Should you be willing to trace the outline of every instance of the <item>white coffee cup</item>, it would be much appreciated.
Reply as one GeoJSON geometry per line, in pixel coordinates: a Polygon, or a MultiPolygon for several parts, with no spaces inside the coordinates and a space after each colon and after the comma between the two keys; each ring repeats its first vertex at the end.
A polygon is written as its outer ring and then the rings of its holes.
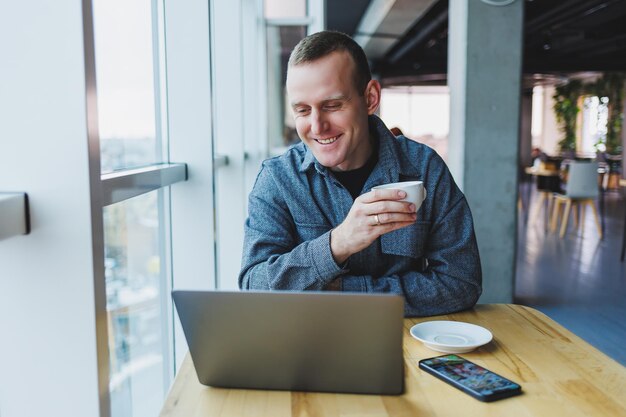
{"type": "Polygon", "coordinates": [[[427,194],[424,186],[423,181],[409,181],[403,182],[392,183],[376,186],[371,189],[394,189],[401,190],[406,192],[406,198],[399,201],[405,201],[413,203],[415,206],[417,212],[425,199],[427,194]]]}

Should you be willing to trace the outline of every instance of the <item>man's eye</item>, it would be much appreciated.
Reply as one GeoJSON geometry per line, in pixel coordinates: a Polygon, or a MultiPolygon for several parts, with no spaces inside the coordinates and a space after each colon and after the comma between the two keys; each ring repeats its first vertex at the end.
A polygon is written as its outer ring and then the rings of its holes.
{"type": "Polygon", "coordinates": [[[334,104],[328,104],[324,107],[328,110],[336,110],[340,108],[341,106],[341,104],[336,103],[334,104]]]}
{"type": "Polygon", "coordinates": [[[295,111],[296,114],[306,114],[309,110],[306,108],[296,108],[295,111]]]}

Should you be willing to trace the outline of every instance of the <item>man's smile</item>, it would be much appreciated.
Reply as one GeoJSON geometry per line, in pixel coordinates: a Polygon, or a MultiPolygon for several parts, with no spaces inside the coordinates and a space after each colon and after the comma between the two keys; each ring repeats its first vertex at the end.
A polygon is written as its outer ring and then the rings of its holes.
{"type": "Polygon", "coordinates": [[[338,135],[336,136],[324,139],[319,138],[315,139],[314,140],[319,143],[325,145],[331,144],[335,142],[341,135],[338,135]]]}

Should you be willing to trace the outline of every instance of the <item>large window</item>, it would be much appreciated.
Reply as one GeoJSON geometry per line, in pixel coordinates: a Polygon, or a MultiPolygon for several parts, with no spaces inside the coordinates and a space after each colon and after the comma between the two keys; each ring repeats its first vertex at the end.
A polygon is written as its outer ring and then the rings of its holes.
{"type": "Polygon", "coordinates": [[[99,141],[101,176],[103,221],[104,271],[104,287],[106,298],[107,335],[106,350],[103,345],[100,354],[108,353],[108,368],[110,412],[112,417],[148,417],[157,415],[173,374],[173,343],[169,294],[172,287],[168,231],[170,222],[167,209],[169,198],[164,187],[185,177],[185,170],[162,163],[167,162],[166,107],[162,100],[163,44],[162,3],[158,0],[140,0],[129,3],[122,0],[93,0],[93,22],[98,136],[90,139],[99,141]]]}
{"type": "Polygon", "coordinates": [[[264,5],[264,14],[267,19],[279,19],[283,18],[287,19],[300,18],[304,18],[307,16],[306,5],[306,0],[265,0],[264,5]]]}
{"type": "Polygon", "coordinates": [[[94,0],[93,5],[98,101],[98,116],[101,152],[101,164],[103,172],[140,166],[162,161],[162,153],[157,140],[155,78],[155,55],[158,45],[153,39],[155,24],[153,20],[153,0],[143,0],[128,2],[121,0],[94,0]]]}
{"type": "Polygon", "coordinates": [[[268,107],[270,126],[270,148],[273,154],[281,153],[286,147],[299,141],[292,115],[287,100],[285,85],[288,59],[291,51],[301,39],[306,36],[306,26],[300,25],[268,25],[267,30],[268,87],[272,93],[268,95],[268,107]]]}
{"type": "Polygon", "coordinates": [[[447,160],[450,105],[449,90],[447,86],[402,86],[383,89],[381,98],[380,115],[389,128],[397,127],[409,138],[425,144],[436,150],[444,160],[447,160]]]}
{"type": "Polygon", "coordinates": [[[110,387],[112,416],[153,416],[158,414],[161,405],[152,399],[161,397],[169,382],[167,373],[168,355],[170,351],[169,332],[165,324],[169,322],[167,315],[167,303],[162,300],[169,285],[164,263],[168,258],[164,249],[165,235],[162,211],[162,190],[149,193],[104,208],[105,266],[110,366],[110,387]]]}

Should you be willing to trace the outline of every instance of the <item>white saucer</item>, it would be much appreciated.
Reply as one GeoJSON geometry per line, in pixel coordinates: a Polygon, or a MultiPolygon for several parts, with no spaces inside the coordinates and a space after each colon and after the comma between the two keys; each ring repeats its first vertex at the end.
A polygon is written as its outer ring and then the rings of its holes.
{"type": "Polygon", "coordinates": [[[445,353],[462,353],[469,352],[491,341],[493,337],[492,333],[488,330],[480,326],[468,323],[453,321],[430,321],[414,325],[410,330],[411,335],[416,339],[424,343],[424,345],[433,350],[445,353]]]}

